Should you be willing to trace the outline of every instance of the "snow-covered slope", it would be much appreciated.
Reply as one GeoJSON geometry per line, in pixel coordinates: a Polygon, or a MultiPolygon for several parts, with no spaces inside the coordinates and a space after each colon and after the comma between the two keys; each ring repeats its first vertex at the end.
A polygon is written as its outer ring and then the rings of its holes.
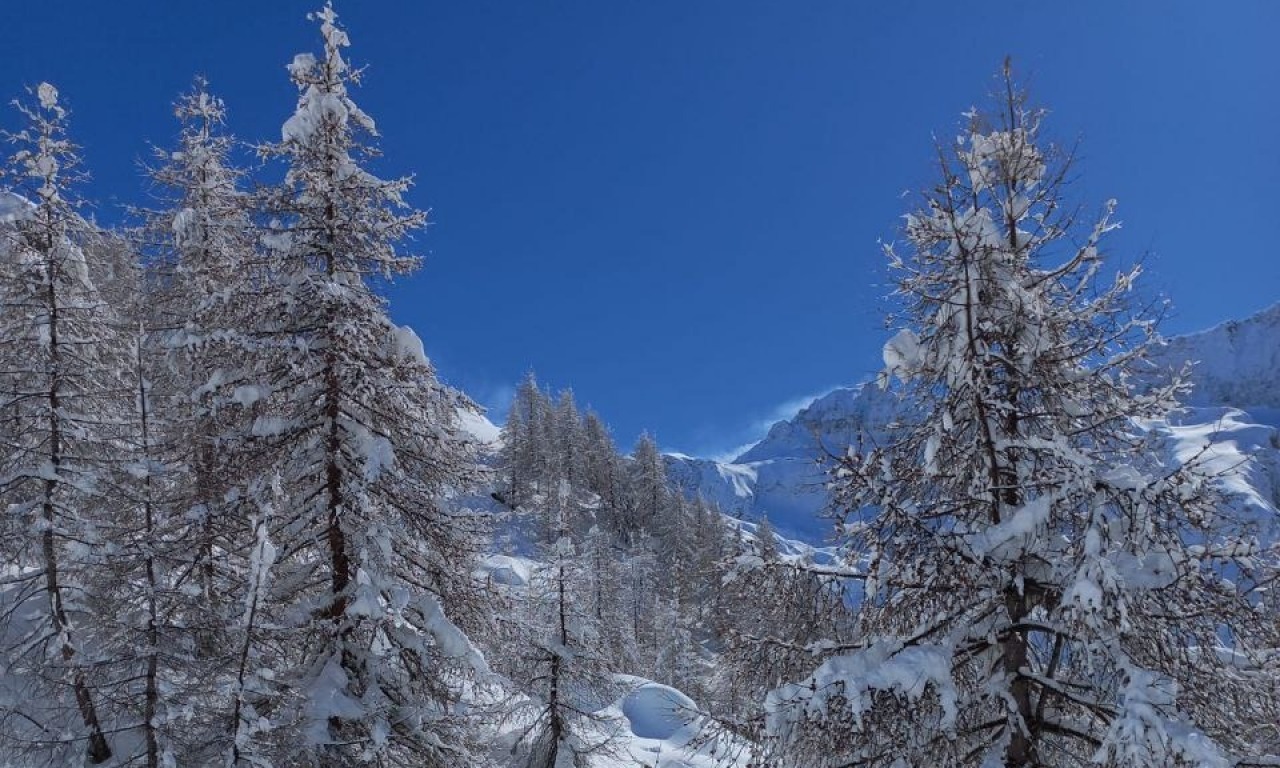
{"type": "Polygon", "coordinates": [[[747,464],[722,462],[673,453],[664,455],[669,480],[691,496],[701,492],[708,500],[715,502],[723,512],[735,517],[749,516],[754,507],[754,496],[758,478],[755,467],[747,464]]]}
{"type": "Polygon", "coordinates": [[[823,463],[828,454],[841,453],[862,434],[873,438],[881,434],[897,408],[895,396],[871,384],[837,389],[813,401],[793,418],[775,423],[765,437],[730,463],[672,455],[667,456],[669,477],[691,493],[700,493],[719,504],[726,513],[753,519],[767,516],[779,532],[816,543],[826,541],[833,524],[820,516],[827,500],[823,463]]]}
{"type": "MultiPolygon", "coordinates": [[[[1205,331],[1170,339],[1156,356],[1160,369],[1175,369],[1190,361],[1194,388],[1187,400],[1189,407],[1169,423],[1152,426],[1169,432],[1171,451],[1183,457],[1209,440],[1219,456],[1215,464],[1239,466],[1240,480],[1236,484],[1254,504],[1274,509],[1280,502],[1280,313],[1280,303],[1247,319],[1230,321],[1205,331]]],[[[861,435],[881,435],[898,407],[894,396],[871,384],[836,390],[814,401],[793,418],[775,423],[765,438],[728,464],[678,455],[667,456],[669,475],[690,493],[700,493],[718,503],[728,513],[750,519],[768,518],[779,531],[816,543],[827,541],[833,524],[819,515],[827,503],[821,462],[828,453],[840,453],[861,435]]]]}
{"type": "Polygon", "coordinates": [[[1275,530],[1275,510],[1280,507],[1280,303],[1242,320],[1231,320],[1207,330],[1170,339],[1155,357],[1159,367],[1175,370],[1190,362],[1192,390],[1184,399],[1187,407],[1163,428],[1169,433],[1171,445],[1179,458],[1189,458],[1208,445],[1209,463],[1214,470],[1232,474],[1225,484],[1237,494],[1237,500],[1254,518],[1268,521],[1266,533],[1272,538],[1280,538],[1280,530],[1275,530]]]}
{"type": "Polygon", "coordinates": [[[1280,530],[1276,529],[1277,519],[1273,513],[1280,505],[1280,432],[1275,425],[1256,418],[1249,412],[1227,406],[1195,406],[1184,409],[1168,421],[1152,426],[1167,435],[1171,458],[1179,461],[1198,460],[1209,470],[1224,477],[1223,484],[1232,494],[1236,505],[1248,518],[1264,521],[1266,538],[1280,539],[1280,530]]]}
{"type": "Polygon", "coordinates": [[[32,208],[31,204],[25,199],[11,192],[0,190],[0,224],[8,224],[28,217],[32,208]]]}
{"type": "Polygon", "coordinates": [[[459,426],[463,432],[467,434],[478,443],[491,449],[496,449],[500,442],[501,432],[500,428],[492,423],[484,414],[466,407],[458,407],[457,412],[459,426]]]}
{"type": "Polygon", "coordinates": [[[1173,366],[1189,361],[1193,362],[1192,380],[1195,385],[1187,404],[1198,406],[1227,406],[1239,408],[1274,425],[1276,413],[1280,411],[1280,303],[1246,319],[1229,321],[1206,331],[1170,339],[1159,355],[1160,362],[1173,366]]]}

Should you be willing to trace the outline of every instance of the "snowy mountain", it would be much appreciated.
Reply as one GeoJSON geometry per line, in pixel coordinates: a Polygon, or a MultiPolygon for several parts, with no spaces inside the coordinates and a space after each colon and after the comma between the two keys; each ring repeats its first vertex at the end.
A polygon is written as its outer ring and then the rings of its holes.
{"type": "Polygon", "coordinates": [[[9,224],[20,220],[29,215],[31,208],[29,201],[9,191],[0,190],[0,224],[9,224]]]}
{"type": "Polygon", "coordinates": [[[478,443],[487,447],[492,450],[496,450],[500,440],[501,429],[490,421],[484,414],[467,407],[460,407],[456,410],[460,429],[478,443]]]}
{"type": "Polygon", "coordinates": [[[1280,302],[1259,313],[1243,320],[1231,320],[1202,332],[1172,338],[1161,352],[1161,362],[1172,366],[1188,360],[1194,363],[1192,378],[1195,387],[1186,402],[1195,406],[1228,406],[1245,410],[1265,423],[1276,425],[1276,411],[1280,411],[1280,302]]]}
{"type": "Polygon", "coordinates": [[[690,494],[699,493],[716,502],[726,513],[751,519],[768,518],[780,532],[819,544],[829,538],[831,522],[819,516],[827,500],[823,464],[825,456],[843,451],[862,434],[873,436],[881,434],[897,408],[895,396],[870,383],[835,390],[814,400],[793,418],[775,423],[764,438],[729,463],[669,454],[667,468],[672,481],[690,494]]]}
{"type": "MultiPolygon", "coordinates": [[[[1184,412],[1172,423],[1151,426],[1169,432],[1172,453],[1186,457],[1207,441],[1214,444],[1215,464],[1224,468],[1239,466],[1243,481],[1236,486],[1258,505],[1280,507],[1280,308],[1279,303],[1249,318],[1229,321],[1208,330],[1169,339],[1156,355],[1158,367],[1169,370],[1191,362],[1193,389],[1184,412]]],[[[863,434],[873,439],[882,433],[898,408],[894,396],[871,383],[836,390],[816,399],[792,418],[775,423],[763,439],[729,463],[675,454],[667,456],[668,475],[689,494],[701,493],[730,514],[755,520],[767,516],[779,531],[816,543],[828,540],[832,523],[820,516],[827,499],[824,487],[823,460],[828,453],[839,453],[863,434]]]]}

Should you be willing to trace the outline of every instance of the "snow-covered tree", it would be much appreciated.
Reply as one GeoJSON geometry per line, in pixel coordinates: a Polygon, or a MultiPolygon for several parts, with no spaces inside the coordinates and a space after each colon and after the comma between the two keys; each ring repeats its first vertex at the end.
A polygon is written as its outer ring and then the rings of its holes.
{"type": "Polygon", "coordinates": [[[512,508],[529,503],[539,491],[545,492],[552,475],[552,410],[549,396],[541,389],[533,371],[529,371],[517,387],[503,433],[502,463],[507,473],[507,488],[503,496],[512,508]]]}
{"type": "Polygon", "coordinates": [[[777,562],[779,558],[777,537],[772,525],[766,515],[758,524],[755,533],[755,546],[757,555],[766,563],[777,562]]]}
{"type": "MultiPolygon", "coordinates": [[[[252,201],[239,187],[244,175],[231,161],[235,140],[224,131],[225,106],[200,77],[174,107],[181,129],[177,150],[156,152],[162,161],[150,175],[169,200],[166,209],[148,213],[149,227],[158,246],[151,268],[157,296],[152,323],[157,344],[166,350],[171,381],[165,404],[174,438],[172,461],[190,471],[184,513],[192,528],[183,535],[194,562],[208,619],[217,624],[219,610],[231,610],[224,562],[219,562],[216,552],[241,553],[251,536],[235,513],[235,487],[246,463],[252,463],[248,432],[254,407],[262,395],[254,371],[271,351],[271,340],[259,337],[257,311],[269,275],[255,246],[256,231],[252,217],[252,201]]],[[[206,642],[216,633],[204,631],[206,642]]]]}
{"type": "Polygon", "coordinates": [[[96,230],[81,216],[73,188],[81,176],[77,148],[66,135],[67,113],[54,86],[44,82],[34,89],[34,103],[17,105],[28,125],[8,138],[18,147],[9,164],[7,181],[24,200],[16,220],[0,226],[0,415],[0,500],[4,580],[0,588],[0,683],[8,689],[0,697],[0,737],[5,755],[32,754],[36,762],[51,764],[104,763],[112,757],[113,708],[104,706],[108,686],[116,687],[94,597],[100,583],[90,572],[106,552],[101,527],[108,515],[107,489],[120,464],[122,430],[130,391],[126,381],[126,345],[116,318],[94,285],[104,274],[93,261],[96,230]]]}
{"type": "Polygon", "coordinates": [[[585,488],[585,434],[582,416],[577,407],[572,390],[566,389],[561,391],[554,408],[554,432],[560,472],[561,477],[575,488],[585,488]]]}
{"type": "Polygon", "coordinates": [[[961,138],[939,148],[941,180],[905,221],[905,249],[887,248],[903,307],[902,328],[885,347],[886,373],[902,382],[905,416],[887,443],[850,450],[834,472],[833,494],[843,516],[846,569],[866,577],[853,641],[810,644],[823,660],[808,677],[772,691],[766,707],[782,765],[1223,766],[1258,755],[1257,735],[1279,717],[1275,671],[1276,621],[1256,603],[1268,555],[1198,457],[1174,461],[1155,427],[1174,408],[1180,380],[1140,389],[1134,380],[1155,337],[1154,319],[1131,299],[1137,267],[1103,281],[1102,241],[1116,226],[1113,201],[1090,223],[1059,198],[1071,158],[1039,138],[1043,113],[1029,107],[1006,71],[992,112],[973,112],[961,138]]]}
{"type": "Polygon", "coordinates": [[[523,468],[517,464],[520,453],[519,442],[526,433],[525,418],[513,401],[500,432],[501,442],[498,459],[500,465],[505,471],[504,480],[496,492],[497,499],[515,509],[527,496],[527,479],[523,474],[523,468]]]}
{"type": "Polygon", "coordinates": [[[524,766],[528,768],[587,768],[592,755],[611,750],[613,726],[597,711],[621,692],[610,673],[609,656],[601,632],[600,616],[593,610],[587,566],[592,562],[581,557],[565,529],[545,551],[545,564],[530,586],[530,621],[525,630],[528,648],[520,653],[518,683],[527,697],[513,714],[519,720],[528,722],[520,736],[524,766]]]}
{"type": "Polygon", "coordinates": [[[379,179],[364,167],[376,153],[374,121],[354,103],[348,89],[361,75],[343,57],[349,40],[330,5],[313,15],[323,35],[323,55],[298,54],[288,68],[299,95],[296,111],[283,125],[281,141],[262,148],[265,156],[283,158],[289,166],[283,183],[268,196],[267,207],[275,222],[265,240],[270,252],[269,278],[256,301],[258,338],[271,345],[271,354],[243,392],[256,405],[250,432],[261,448],[249,487],[281,489],[269,505],[267,540],[275,552],[264,604],[282,644],[271,670],[279,696],[256,707],[271,726],[252,736],[259,752],[273,745],[276,764],[345,765],[361,761],[384,765],[448,766],[469,764],[468,735],[455,703],[464,677],[484,663],[455,622],[478,616],[471,579],[479,518],[449,506],[446,496],[467,484],[474,453],[456,422],[461,397],[439,383],[415,333],[392,323],[370,282],[409,273],[419,262],[396,247],[426,220],[403,201],[410,179],[379,179]]]}
{"type": "Polygon", "coordinates": [[[654,600],[650,619],[658,630],[655,636],[652,669],[648,674],[655,681],[678,688],[690,695],[700,695],[706,664],[696,640],[690,618],[694,615],[681,600],[678,588],[674,585],[667,589],[660,591],[654,600]]]}
{"type": "Polygon", "coordinates": [[[651,534],[660,533],[667,522],[667,516],[670,510],[670,495],[663,458],[653,437],[646,432],[639,437],[632,452],[628,473],[627,496],[628,500],[626,525],[628,535],[634,537],[643,530],[651,534]]]}
{"type": "Polygon", "coordinates": [[[197,611],[186,610],[193,600],[181,591],[176,575],[189,563],[184,542],[174,535],[180,492],[186,479],[170,459],[172,432],[162,405],[171,392],[164,351],[151,331],[155,299],[136,254],[122,239],[104,235],[102,242],[88,249],[107,260],[111,274],[98,281],[104,297],[110,297],[119,337],[128,344],[122,399],[115,471],[99,478],[105,511],[96,523],[107,555],[94,564],[95,599],[100,617],[92,629],[94,640],[101,645],[103,663],[110,658],[111,675],[122,684],[109,699],[116,736],[113,748],[117,762],[159,768],[185,756],[183,746],[209,734],[191,719],[177,724],[193,702],[208,703],[202,696],[207,671],[190,663],[188,621],[197,611]]]}
{"type": "MultiPolygon", "coordinates": [[[[760,750],[761,765],[773,765],[805,750],[772,741],[764,722],[764,701],[770,690],[805,676],[811,671],[815,652],[830,646],[840,647],[856,637],[848,606],[857,596],[850,583],[813,562],[782,557],[773,528],[765,519],[757,527],[752,538],[737,542],[737,552],[722,563],[724,570],[717,596],[721,606],[712,618],[719,654],[718,668],[706,699],[707,705],[729,730],[749,737],[764,748],[760,750]],[[767,747],[778,747],[773,755],[767,747]]],[[[803,765],[807,754],[795,762],[803,765]]]]}
{"type": "Polygon", "coordinates": [[[584,471],[587,488],[600,498],[601,507],[598,513],[604,526],[616,534],[621,530],[618,516],[621,493],[621,471],[617,450],[607,426],[596,411],[588,409],[583,423],[585,463],[584,471]]]}
{"type": "Polygon", "coordinates": [[[721,563],[734,549],[735,541],[718,508],[702,497],[698,497],[692,503],[688,528],[690,563],[683,569],[686,581],[681,587],[683,598],[691,604],[692,619],[697,627],[704,631],[714,631],[714,619],[722,609],[720,582],[721,578],[721,563]]]}
{"type": "Polygon", "coordinates": [[[627,566],[623,561],[626,553],[618,543],[615,535],[596,525],[586,533],[578,547],[588,605],[601,639],[600,646],[608,661],[609,668],[616,671],[636,669],[638,654],[634,634],[631,630],[627,584],[625,577],[627,566]]]}
{"type": "MultiPolygon", "coordinates": [[[[181,127],[176,149],[156,149],[157,164],[149,173],[164,206],[144,212],[148,273],[136,292],[135,324],[142,332],[137,351],[135,438],[143,457],[128,492],[147,524],[134,529],[137,574],[120,582],[151,585],[149,594],[134,596],[160,602],[159,623],[147,636],[159,638],[165,651],[147,663],[147,685],[165,690],[165,697],[148,692],[144,700],[167,698],[181,726],[168,725],[166,717],[144,713],[143,725],[165,735],[179,761],[205,762],[222,759],[235,737],[236,686],[231,681],[244,640],[257,634],[242,624],[247,576],[256,539],[253,525],[259,504],[246,485],[261,458],[250,428],[260,395],[257,373],[273,353],[271,340],[259,337],[257,307],[269,278],[256,242],[252,200],[238,188],[245,174],[233,165],[234,140],[224,131],[225,107],[200,77],[173,108],[181,127]]],[[[148,732],[148,762],[157,750],[148,732]]]]}

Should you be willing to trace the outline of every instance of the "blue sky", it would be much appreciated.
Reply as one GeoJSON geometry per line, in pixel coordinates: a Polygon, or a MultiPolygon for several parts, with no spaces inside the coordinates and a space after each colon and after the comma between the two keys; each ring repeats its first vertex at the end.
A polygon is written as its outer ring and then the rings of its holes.
{"type": "MultiPolygon", "coordinates": [[[[1147,287],[1173,299],[1167,332],[1188,332],[1280,301],[1280,256],[1272,233],[1280,206],[1279,2],[1249,2],[766,2],[702,0],[516,2],[396,0],[345,0],[336,6],[353,39],[350,59],[369,66],[357,99],[383,130],[383,171],[417,173],[413,202],[431,211],[435,223],[416,245],[427,258],[424,271],[392,288],[393,314],[417,328],[446,380],[499,407],[512,384],[531,367],[551,386],[568,386],[605,416],[624,445],[647,427],[670,449],[710,455],[743,443],[807,396],[870,376],[879,362],[886,273],[877,241],[892,238],[908,203],[902,193],[931,184],[932,140],[955,133],[961,111],[984,98],[1006,53],[1051,113],[1049,134],[1083,144],[1071,197],[1090,211],[1115,196],[1124,228],[1109,244],[1119,259],[1147,253],[1147,287]]],[[[7,4],[0,16],[0,95],[9,97],[42,80],[55,82],[74,111],[74,135],[84,146],[99,217],[110,222],[147,193],[136,169],[151,144],[173,141],[172,100],[201,72],[229,105],[232,129],[244,139],[275,138],[294,101],[283,65],[297,52],[318,48],[318,33],[303,16],[318,3],[289,0],[196,2],[48,0],[7,4]]]]}

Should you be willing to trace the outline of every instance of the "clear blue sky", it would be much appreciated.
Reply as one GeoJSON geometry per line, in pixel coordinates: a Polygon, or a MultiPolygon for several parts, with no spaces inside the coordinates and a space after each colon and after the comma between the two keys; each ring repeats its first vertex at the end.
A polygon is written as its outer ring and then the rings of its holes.
{"type": "MultiPolygon", "coordinates": [[[[385,171],[417,173],[414,203],[431,209],[435,223],[418,244],[428,259],[423,271],[392,289],[394,315],[418,328],[446,380],[492,404],[531,366],[552,386],[570,386],[605,416],[624,445],[647,427],[670,449],[712,454],[742,442],[796,398],[867,377],[879,363],[885,270],[876,241],[893,237],[907,202],[900,195],[931,183],[931,137],[953,135],[961,111],[982,98],[1006,53],[1052,113],[1050,133],[1084,143],[1073,196],[1089,210],[1116,196],[1125,228],[1110,244],[1118,256],[1148,252],[1149,284],[1176,304],[1167,332],[1194,330],[1280,301],[1280,251],[1274,235],[1280,203],[1280,2],[984,2],[516,1],[344,0],[336,6],[352,37],[351,60],[368,65],[366,84],[355,96],[384,132],[385,171]]],[[[74,133],[84,147],[102,220],[145,193],[135,168],[151,143],[169,144],[175,133],[169,105],[199,72],[229,104],[232,128],[244,139],[275,138],[295,99],[283,66],[296,52],[318,48],[318,33],[303,15],[319,3],[287,0],[7,2],[0,16],[0,94],[9,97],[44,79],[56,83],[74,111],[74,133]]]]}

